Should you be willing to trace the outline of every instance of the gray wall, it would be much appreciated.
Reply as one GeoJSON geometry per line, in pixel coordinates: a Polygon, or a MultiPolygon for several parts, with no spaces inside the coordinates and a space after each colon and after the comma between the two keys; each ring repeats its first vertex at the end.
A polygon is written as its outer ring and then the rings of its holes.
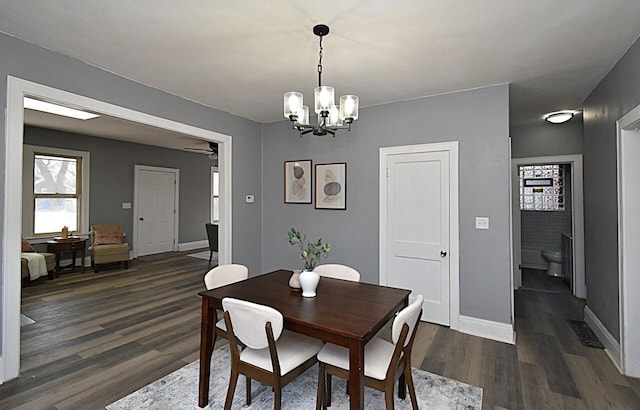
{"type": "MultiPolygon", "coordinates": [[[[252,274],[260,271],[261,208],[258,204],[244,204],[244,195],[248,193],[259,194],[261,185],[261,124],[201,105],[135,82],[54,52],[30,44],[15,38],[0,33],[0,112],[6,112],[7,75],[13,76],[145,113],[232,136],[233,144],[233,261],[247,265],[252,274]]],[[[4,179],[1,179],[0,217],[4,219],[5,196],[4,179]]],[[[5,156],[5,135],[0,144],[0,158],[5,156]]],[[[5,131],[5,115],[0,117],[0,130],[5,131]]],[[[0,281],[4,276],[4,272],[0,272],[0,281]]]]}
{"type": "Polygon", "coordinates": [[[614,337],[619,341],[619,301],[617,221],[617,170],[616,147],[616,121],[640,104],[640,42],[636,42],[586,99],[584,105],[584,188],[586,277],[588,293],[587,304],[614,337]]]}
{"type": "Polygon", "coordinates": [[[562,124],[551,124],[541,119],[534,125],[511,126],[510,132],[512,139],[512,158],[537,157],[542,156],[582,154],[583,150],[583,123],[581,115],[578,115],[571,120],[562,124]]]}
{"type": "Polygon", "coordinates": [[[204,223],[209,221],[210,207],[210,180],[212,161],[204,155],[163,148],[34,127],[26,126],[24,136],[24,144],[62,148],[90,152],[90,203],[89,224],[104,223],[117,223],[123,225],[130,245],[134,244],[136,239],[133,235],[133,209],[122,209],[122,202],[134,203],[134,165],[143,165],[180,169],[179,227],[178,238],[180,243],[207,240],[204,223]]]}
{"type": "Polygon", "coordinates": [[[355,124],[351,133],[342,132],[334,138],[306,136],[301,139],[287,121],[264,125],[263,205],[264,213],[262,246],[263,270],[301,267],[296,249],[288,244],[286,233],[291,226],[302,229],[312,237],[323,237],[331,244],[332,250],[327,262],[345,263],[360,271],[364,282],[378,283],[379,190],[378,169],[380,147],[459,140],[460,258],[460,290],[461,314],[504,323],[510,323],[510,303],[509,214],[508,85],[502,85],[361,109],[360,118],[355,124]],[[283,204],[283,161],[311,159],[314,163],[347,162],[347,211],[315,210],[313,205],[283,204]],[[487,231],[474,229],[475,216],[489,216],[491,229],[487,231]]]}

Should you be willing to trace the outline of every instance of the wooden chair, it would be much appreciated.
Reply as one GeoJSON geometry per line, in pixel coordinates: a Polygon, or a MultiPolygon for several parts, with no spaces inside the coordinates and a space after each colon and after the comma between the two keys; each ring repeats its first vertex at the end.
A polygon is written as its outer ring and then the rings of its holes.
{"type": "MultiPolygon", "coordinates": [[[[208,290],[224,286],[247,279],[248,277],[248,269],[246,266],[239,264],[229,264],[218,266],[210,270],[204,277],[204,282],[207,289],[208,290]]],[[[214,347],[218,336],[227,339],[227,329],[224,318],[217,321],[213,335],[213,340],[212,345],[214,347]]],[[[216,311],[216,317],[218,316],[216,311]]]]}
{"type": "Polygon", "coordinates": [[[328,277],[333,278],[353,281],[358,282],[360,281],[360,275],[358,271],[348,266],[339,264],[325,264],[317,266],[314,270],[316,272],[322,277],[328,277]]]}
{"type": "Polygon", "coordinates": [[[278,311],[271,307],[231,298],[222,299],[231,355],[231,375],[224,408],[228,410],[231,406],[239,374],[244,374],[246,379],[246,402],[248,406],[251,402],[251,380],[254,379],[273,388],[274,394],[274,409],[280,410],[282,388],[316,363],[316,355],[323,345],[321,341],[291,332],[283,331],[283,315],[278,311]],[[240,353],[238,348],[239,341],[246,346],[240,353]]]}
{"type": "MultiPolygon", "coordinates": [[[[377,337],[368,342],[365,347],[364,373],[365,385],[385,393],[386,410],[394,409],[394,384],[403,374],[408,387],[413,409],[418,409],[411,369],[411,351],[422,310],[423,298],[420,294],[415,301],[398,313],[392,324],[392,343],[377,337]]],[[[349,374],[349,352],[346,348],[329,343],[327,343],[317,355],[319,363],[319,373],[316,409],[325,409],[331,404],[331,389],[324,386],[330,386],[331,374],[348,380],[349,374]]],[[[400,392],[404,397],[404,382],[400,379],[400,392]]]]}
{"type": "Polygon", "coordinates": [[[218,252],[219,248],[218,243],[219,245],[219,239],[218,235],[219,229],[218,225],[209,223],[205,224],[206,229],[209,246],[210,253],[209,262],[210,265],[211,263],[213,252],[218,252]]]}

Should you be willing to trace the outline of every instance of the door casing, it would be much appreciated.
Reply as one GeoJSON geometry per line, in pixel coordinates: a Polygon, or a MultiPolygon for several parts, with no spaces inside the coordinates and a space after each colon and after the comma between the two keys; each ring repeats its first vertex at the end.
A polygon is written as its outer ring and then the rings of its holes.
{"type": "Polygon", "coordinates": [[[2,355],[0,359],[0,384],[19,376],[20,365],[20,305],[21,291],[19,238],[22,230],[21,195],[23,134],[24,123],[23,110],[23,99],[25,95],[46,99],[135,122],[189,135],[202,140],[219,143],[221,177],[220,184],[222,202],[221,203],[220,240],[220,263],[232,263],[232,140],[231,136],[181,123],[133,110],[12,76],[7,76],[7,85],[5,125],[4,177],[5,187],[4,223],[0,229],[2,233],[2,285],[0,302],[2,355]]]}

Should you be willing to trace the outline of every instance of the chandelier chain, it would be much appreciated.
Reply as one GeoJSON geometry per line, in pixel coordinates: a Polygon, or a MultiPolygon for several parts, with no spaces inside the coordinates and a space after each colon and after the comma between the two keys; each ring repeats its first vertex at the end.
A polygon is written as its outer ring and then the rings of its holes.
{"type": "Polygon", "coordinates": [[[319,54],[318,73],[318,86],[321,87],[322,63],[323,53],[323,49],[322,42],[323,36],[319,36],[319,54]]]}

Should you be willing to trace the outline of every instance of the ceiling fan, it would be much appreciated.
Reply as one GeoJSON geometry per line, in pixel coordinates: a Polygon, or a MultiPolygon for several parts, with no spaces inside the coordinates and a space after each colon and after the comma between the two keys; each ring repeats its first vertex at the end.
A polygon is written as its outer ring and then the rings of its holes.
{"type": "Polygon", "coordinates": [[[184,148],[185,150],[194,152],[203,153],[208,155],[209,159],[213,160],[217,160],[218,158],[218,143],[214,142],[208,142],[209,146],[209,148],[192,147],[186,147],[184,148]]]}

